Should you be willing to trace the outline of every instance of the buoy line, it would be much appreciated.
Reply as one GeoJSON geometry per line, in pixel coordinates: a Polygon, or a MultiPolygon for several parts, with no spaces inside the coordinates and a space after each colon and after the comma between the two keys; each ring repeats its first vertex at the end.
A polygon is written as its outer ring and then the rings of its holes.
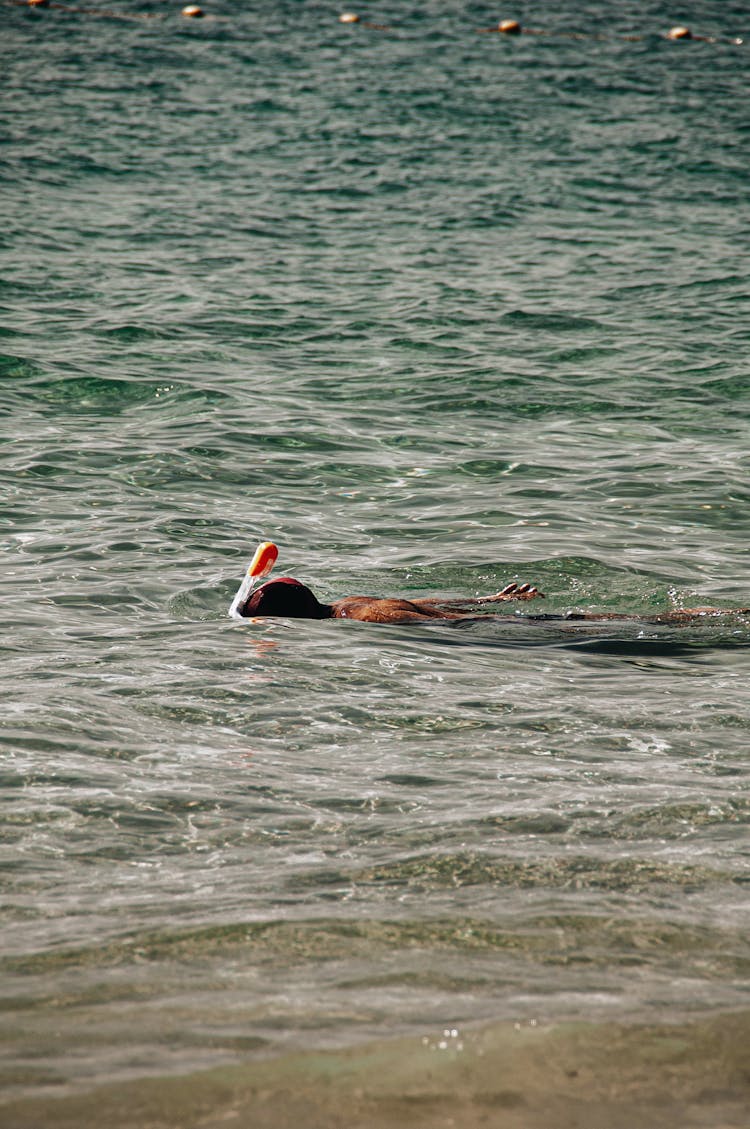
{"type": "MultiPolygon", "coordinates": [[[[495,26],[475,29],[477,34],[496,34],[510,38],[523,35],[577,40],[643,42],[651,38],[652,34],[606,34],[576,30],[552,30],[526,27],[514,18],[502,18],[495,26]]],[[[52,0],[0,0],[5,5],[40,10],[52,9],[97,17],[132,20],[162,20],[168,18],[168,13],[152,13],[124,12],[70,5],[52,0]]],[[[741,36],[727,37],[695,34],[688,26],[677,25],[659,34],[662,39],[674,42],[699,42],[713,44],[743,45],[745,40],[741,36]]],[[[357,12],[345,11],[338,16],[338,23],[347,26],[356,26],[379,31],[392,31],[393,26],[364,20],[357,12]]],[[[230,16],[210,16],[199,4],[188,4],[180,10],[179,15],[184,18],[199,19],[203,18],[229,20],[230,16]]]]}

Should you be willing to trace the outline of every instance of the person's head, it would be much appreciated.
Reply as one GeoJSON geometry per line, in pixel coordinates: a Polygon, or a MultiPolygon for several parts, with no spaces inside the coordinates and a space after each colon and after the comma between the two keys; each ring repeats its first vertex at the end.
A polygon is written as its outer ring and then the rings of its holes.
{"type": "Polygon", "coordinates": [[[329,606],[320,604],[311,590],[293,578],[283,577],[268,581],[257,588],[237,611],[244,618],[259,616],[276,616],[294,618],[308,618],[317,619],[330,618],[331,610],[329,606]]]}

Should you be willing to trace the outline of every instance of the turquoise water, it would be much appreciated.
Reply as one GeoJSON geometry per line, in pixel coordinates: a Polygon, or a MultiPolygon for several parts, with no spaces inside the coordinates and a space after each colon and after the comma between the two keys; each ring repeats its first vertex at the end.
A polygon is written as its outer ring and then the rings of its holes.
{"type": "MultiPolygon", "coordinates": [[[[748,618],[739,614],[685,628],[538,626],[487,622],[414,628],[331,622],[231,623],[225,612],[258,540],[280,544],[279,574],[298,576],[324,600],[353,593],[483,595],[516,578],[540,585],[546,612],[748,606],[750,335],[747,95],[750,29],[744,3],[688,3],[667,18],[660,4],[577,6],[575,26],[592,37],[476,35],[499,17],[489,6],[396,3],[363,14],[391,30],[341,26],[328,4],[213,5],[205,21],[180,20],[178,7],[127,1],[111,8],[150,20],[3,6],[2,280],[0,286],[2,603],[3,1079],[11,1096],[64,1094],[101,1082],[189,1071],[302,1048],[346,1048],[372,1036],[428,1035],[485,1021],[674,1022],[748,1008],[748,618]],[[661,34],[678,20],[719,42],[668,43],[661,34]]],[[[564,32],[571,14],[546,1],[514,14],[536,27],[564,32]]]]}

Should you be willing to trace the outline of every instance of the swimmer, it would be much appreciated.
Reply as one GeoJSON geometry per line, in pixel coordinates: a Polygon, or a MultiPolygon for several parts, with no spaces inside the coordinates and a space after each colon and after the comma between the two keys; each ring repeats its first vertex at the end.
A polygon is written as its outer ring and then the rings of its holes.
{"type": "MultiPolygon", "coordinates": [[[[403,624],[442,620],[475,620],[492,618],[519,623],[519,617],[478,614],[473,610],[488,605],[544,598],[544,594],[531,584],[511,582],[494,595],[463,599],[418,598],[413,599],[358,596],[345,597],[327,604],[321,603],[308,587],[290,576],[270,580],[255,588],[256,581],[271,572],[279,551],[270,541],[259,546],[229,610],[231,618],[278,617],[316,619],[348,619],[378,623],[403,624]]],[[[703,607],[646,615],[577,612],[524,616],[522,622],[535,623],[582,621],[626,621],[652,624],[684,624],[705,618],[729,613],[716,608],[703,607]]],[[[732,609],[733,614],[748,614],[750,609],[732,609]]]]}
{"type": "Polygon", "coordinates": [[[529,584],[520,585],[512,583],[493,596],[462,600],[384,598],[369,596],[354,596],[336,600],[329,604],[321,604],[310,589],[297,580],[289,577],[283,577],[263,584],[235,608],[234,618],[277,616],[292,618],[321,619],[341,618],[370,622],[402,624],[432,620],[450,620],[476,618],[467,612],[470,607],[514,600],[525,600],[544,596],[529,584]]]}
{"type": "Polygon", "coordinates": [[[437,619],[468,619],[466,609],[477,605],[515,600],[525,600],[544,596],[530,584],[510,583],[500,592],[492,596],[466,600],[394,599],[363,596],[346,597],[329,604],[321,604],[310,589],[289,576],[266,582],[256,589],[257,581],[271,572],[278,556],[278,548],[271,542],[262,542],[258,547],[229,610],[229,615],[236,619],[270,616],[315,619],[344,618],[383,623],[406,623],[437,619]]]}

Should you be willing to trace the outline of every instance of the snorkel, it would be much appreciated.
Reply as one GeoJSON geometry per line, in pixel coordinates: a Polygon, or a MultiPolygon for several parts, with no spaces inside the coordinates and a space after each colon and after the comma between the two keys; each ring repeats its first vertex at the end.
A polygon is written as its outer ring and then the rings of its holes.
{"type": "Polygon", "coordinates": [[[270,541],[264,541],[258,546],[241,584],[233,600],[228,613],[231,618],[238,620],[244,619],[239,610],[244,606],[257,582],[263,577],[269,574],[273,567],[278,556],[278,547],[270,541]]]}

